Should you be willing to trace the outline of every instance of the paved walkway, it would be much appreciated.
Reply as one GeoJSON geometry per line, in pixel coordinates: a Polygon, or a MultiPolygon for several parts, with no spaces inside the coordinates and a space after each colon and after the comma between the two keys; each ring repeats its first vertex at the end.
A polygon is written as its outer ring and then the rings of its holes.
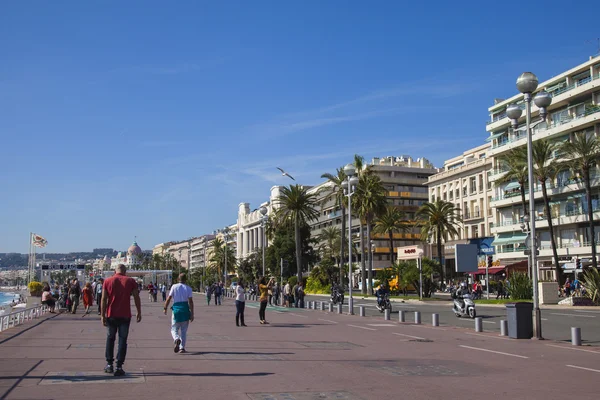
{"type": "Polygon", "coordinates": [[[502,339],[494,333],[477,333],[468,329],[426,326],[430,317],[423,315],[423,325],[385,321],[313,310],[270,308],[266,313],[271,325],[259,326],[257,303],[249,303],[246,311],[248,328],[235,327],[233,301],[227,298],[222,306],[207,306],[204,297],[196,296],[196,319],[190,326],[187,355],[174,354],[169,329],[169,318],[162,315],[162,303],[149,303],[143,294],[143,321],[138,324],[132,323],[124,378],[114,378],[103,373],[105,332],[97,315],[65,314],[34,321],[0,334],[0,399],[124,399],[141,398],[210,399],[363,399],[408,398],[412,400],[454,397],[460,392],[470,398],[563,399],[566,387],[570,397],[585,399],[597,398],[596,380],[600,378],[600,351],[587,347],[574,348],[562,342],[502,339]]]}

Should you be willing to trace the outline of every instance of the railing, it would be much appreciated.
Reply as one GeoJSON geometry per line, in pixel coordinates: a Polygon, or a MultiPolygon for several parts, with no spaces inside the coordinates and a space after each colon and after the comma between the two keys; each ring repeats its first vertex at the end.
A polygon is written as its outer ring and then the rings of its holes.
{"type": "Polygon", "coordinates": [[[48,307],[44,305],[37,306],[21,310],[10,312],[12,313],[0,315],[0,332],[7,330],[8,328],[17,326],[23,324],[25,321],[35,319],[45,314],[49,311],[48,307]]]}
{"type": "MultiPolygon", "coordinates": [[[[583,183],[583,178],[572,178],[568,179],[562,180],[555,184],[551,182],[547,184],[547,188],[549,191],[555,189],[565,187],[574,184],[583,183]]],[[[492,198],[492,202],[506,199],[521,195],[520,190],[511,192],[498,196],[492,198]]],[[[600,178],[600,171],[591,171],[590,174],[590,180],[594,180],[600,178]]],[[[541,185],[537,184],[534,189],[534,193],[542,191],[541,185]]],[[[528,187],[525,190],[526,197],[529,193],[528,187]]]]}

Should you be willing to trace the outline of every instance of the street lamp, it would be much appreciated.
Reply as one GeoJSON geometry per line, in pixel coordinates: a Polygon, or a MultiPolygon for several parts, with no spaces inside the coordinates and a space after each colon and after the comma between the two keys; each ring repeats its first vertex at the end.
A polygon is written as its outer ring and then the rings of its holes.
{"type": "Polygon", "coordinates": [[[265,276],[265,245],[266,239],[265,228],[268,220],[267,209],[265,206],[261,206],[259,210],[261,215],[260,220],[261,224],[262,246],[262,276],[265,276]]]}
{"type": "MultiPolygon", "coordinates": [[[[370,268],[371,272],[373,270],[373,266],[374,254],[376,247],[375,241],[371,239],[370,243],[371,245],[370,264],[370,268]]],[[[369,294],[371,295],[373,294],[372,281],[372,274],[368,274],[368,284],[369,294]]]]}
{"type": "Polygon", "coordinates": [[[348,178],[341,183],[344,190],[344,194],[348,197],[348,231],[349,270],[349,314],[352,315],[354,314],[353,308],[352,285],[352,223],[351,200],[351,196],[355,193],[358,182],[358,177],[354,176],[355,172],[355,167],[351,164],[347,164],[344,168],[344,172],[347,177],[348,178]]]}
{"type": "MultiPolygon", "coordinates": [[[[534,320],[533,319],[534,337],[537,339],[543,339],[541,324],[541,314],[539,306],[538,279],[538,272],[536,266],[537,245],[536,241],[535,220],[534,216],[535,210],[534,181],[532,147],[531,116],[531,107],[532,93],[538,88],[538,79],[532,72],[524,72],[518,78],[516,82],[517,89],[524,94],[524,99],[526,103],[526,122],[527,144],[527,155],[529,198],[529,241],[530,263],[529,267],[532,272],[533,294],[534,320]]],[[[535,96],[534,101],[539,110],[542,121],[547,117],[547,107],[551,104],[552,100],[551,96],[543,90],[535,96]]],[[[518,119],[521,117],[522,111],[518,105],[514,104],[507,108],[506,114],[512,121],[512,126],[514,130],[518,127],[518,119]]]]}

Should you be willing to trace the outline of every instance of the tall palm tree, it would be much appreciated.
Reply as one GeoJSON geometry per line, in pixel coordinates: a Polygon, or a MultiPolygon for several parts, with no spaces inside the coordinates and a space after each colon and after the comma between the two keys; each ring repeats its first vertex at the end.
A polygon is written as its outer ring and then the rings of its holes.
{"type": "MultiPolygon", "coordinates": [[[[552,220],[552,215],[549,202],[549,198],[547,190],[547,181],[553,182],[560,169],[559,165],[555,161],[555,153],[558,148],[558,145],[546,139],[540,139],[533,143],[532,151],[533,165],[534,169],[533,173],[535,178],[541,183],[543,198],[549,230],[557,280],[559,284],[563,284],[563,272],[559,262],[552,220]]],[[[530,202],[534,197],[534,193],[530,194],[530,202]]],[[[530,217],[535,219],[535,216],[530,217]]]]}
{"type": "Polygon", "coordinates": [[[224,241],[219,238],[215,238],[213,241],[213,249],[212,254],[210,260],[209,258],[210,267],[217,277],[217,280],[224,276],[225,266],[225,261],[226,259],[227,273],[235,272],[236,268],[237,260],[235,255],[231,246],[225,246],[224,241]]]}
{"type": "Polygon", "coordinates": [[[295,233],[295,246],[298,280],[302,279],[302,245],[300,229],[301,225],[308,224],[308,222],[317,219],[319,214],[316,208],[317,204],[317,195],[314,193],[308,193],[308,190],[302,186],[296,184],[282,188],[280,196],[277,200],[278,206],[276,213],[276,217],[279,222],[293,224],[295,233]]]}
{"type": "Polygon", "coordinates": [[[520,186],[520,191],[523,210],[523,216],[528,215],[529,214],[525,197],[526,185],[528,181],[528,172],[526,147],[522,146],[511,150],[500,158],[500,164],[503,165],[507,168],[507,172],[495,182],[498,184],[506,183],[516,181],[520,186]]]}
{"type": "Polygon", "coordinates": [[[445,267],[442,263],[442,239],[448,237],[448,235],[458,235],[457,229],[460,225],[461,219],[459,213],[459,209],[452,203],[439,199],[432,203],[425,203],[420,207],[415,216],[421,228],[421,240],[425,241],[429,240],[432,236],[435,237],[440,266],[442,267],[442,280],[445,280],[445,267]]]}
{"type": "Polygon", "coordinates": [[[347,178],[342,166],[336,170],[336,175],[334,175],[327,173],[321,175],[321,178],[326,179],[334,186],[328,196],[326,196],[325,201],[332,199],[334,199],[336,206],[340,208],[342,213],[341,234],[340,246],[339,269],[340,285],[342,285],[343,273],[343,263],[345,252],[345,242],[346,220],[346,206],[347,202],[342,183],[347,178]]]}
{"type": "Polygon", "coordinates": [[[337,264],[336,252],[339,247],[339,242],[341,238],[339,230],[332,226],[323,229],[318,237],[318,240],[320,243],[321,256],[324,258],[333,258],[337,264]]]}
{"type": "Polygon", "coordinates": [[[392,206],[387,206],[384,213],[378,216],[375,222],[374,232],[380,234],[388,234],[390,245],[389,251],[390,255],[390,266],[393,267],[394,263],[394,249],[393,242],[394,244],[393,233],[404,232],[409,229],[405,215],[399,208],[392,206]]]}
{"type": "Polygon", "coordinates": [[[600,142],[593,136],[589,136],[584,132],[579,132],[574,134],[572,140],[563,144],[560,148],[561,153],[568,159],[567,164],[568,168],[575,174],[581,174],[584,183],[587,201],[587,206],[588,220],[590,232],[592,255],[592,265],[595,270],[597,268],[595,234],[595,230],[593,220],[593,212],[591,190],[591,172],[600,161],[600,142]]]}
{"type": "MultiPolygon", "coordinates": [[[[361,281],[363,282],[362,289],[362,293],[366,294],[367,286],[364,284],[366,280],[365,257],[364,240],[363,223],[363,219],[359,218],[359,237],[361,260],[361,281]]],[[[357,177],[359,178],[359,186],[361,177],[365,176],[369,171],[365,169],[364,158],[365,157],[355,154],[353,164],[355,168],[357,177]]],[[[357,204],[353,209],[359,210],[361,201],[360,192],[357,186],[357,191],[355,197],[354,204],[357,204]]]]}
{"type": "MultiPolygon", "coordinates": [[[[385,213],[387,202],[385,189],[382,184],[380,177],[371,173],[361,175],[357,190],[358,208],[358,212],[361,222],[365,222],[367,233],[367,238],[370,239],[372,226],[374,219],[379,215],[385,213]]],[[[362,287],[363,294],[365,294],[368,286],[369,294],[373,294],[372,282],[373,276],[372,268],[373,264],[372,259],[369,260],[367,284],[362,287]]],[[[361,248],[364,248],[361,243],[361,248]]],[[[363,283],[366,281],[363,278],[363,283]]]]}

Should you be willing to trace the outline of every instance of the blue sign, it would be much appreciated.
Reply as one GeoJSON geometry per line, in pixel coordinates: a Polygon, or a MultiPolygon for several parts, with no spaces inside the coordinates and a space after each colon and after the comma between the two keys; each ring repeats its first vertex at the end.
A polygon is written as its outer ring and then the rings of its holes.
{"type": "Polygon", "coordinates": [[[492,244],[494,237],[485,237],[483,238],[469,239],[469,244],[473,244],[477,245],[478,251],[479,256],[491,255],[495,255],[495,248],[492,244]]]}

